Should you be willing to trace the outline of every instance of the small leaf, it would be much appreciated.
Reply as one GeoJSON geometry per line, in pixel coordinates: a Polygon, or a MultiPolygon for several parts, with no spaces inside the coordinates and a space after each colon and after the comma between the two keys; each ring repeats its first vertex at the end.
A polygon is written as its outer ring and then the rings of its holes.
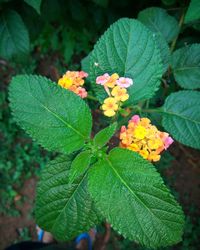
{"type": "Polygon", "coordinates": [[[180,86],[187,89],[193,89],[200,88],[200,44],[193,44],[191,45],[187,45],[189,46],[176,50],[172,55],[171,60],[171,64],[175,79],[180,86]]]}
{"type": "Polygon", "coordinates": [[[55,238],[63,241],[72,239],[79,234],[88,230],[95,225],[98,221],[95,208],[87,190],[87,174],[82,175],[72,183],[69,183],[68,178],[69,171],[71,163],[71,158],[68,156],[62,156],[51,162],[44,168],[41,175],[41,179],[38,185],[37,189],[35,213],[37,224],[43,229],[52,233],[55,238]]]}
{"type": "Polygon", "coordinates": [[[69,181],[72,182],[73,182],[76,178],[85,173],[85,172],[88,168],[90,164],[91,158],[91,152],[89,149],[88,151],[84,151],[78,154],[74,160],[73,160],[70,171],[69,176],[69,181]]]}
{"type": "Polygon", "coordinates": [[[164,105],[163,114],[163,118],[162,123],[164,127],[175,139],[184,144],[195,148],[200,149],[200,142],[199,138],[200,130],[200,92],[194,91],[181,91],[171,94],[166,100],[164,105]]]}
{"type": "Polygon", "coordinates": [[[1,14],[0,17],[0,56],[7,59],[11,59],[13,58],[18,60],[19,61],[23,61],[29,52],[29,37],[27,29],[18,13],[14,11],[10,10],[1,14]]]}
{"type": "Polygon", "coordinates": [[[115,132],[117,127],[117,123],[114,123],[100,131],[95,135],[94,140],[94,145],[95,145],[100,148],[101,148],[108,142],[115,132]]]}
{"type": "Polygon", "coordinates": [[[21,75],[13,78],[10,86],[10,90],[9,94],[11,110],[12,110],[15,121],[46,149],[65,153],[69,153],[78,150],[83,147],[84,143],[90,136],[92,122],[90,110],[83,100],[73,93],[61,87],[44,77],[32,75],[21,75]]]}
{"type": "Polygon", "coordinates": [[[133,79],[133,85],[128,90],[130,96],[126,104],[136,103],[140,100],[151,98],[155,92],[159,87],[163,69],[163,66],[161,60],[160,53],[156,45],[156,42],[151,31],[148,30],[143,24],[138,21],[133,19],[123,18],[114,23],[101,37],[95,46],[90,56],[90,71],[89,73],[92,85],[96,85],[95,81],[97,76],[107,73],[117,73],[121,76],[129,77],[133,79]]]}
{"type": "Polygon", "coordinates": [[[161,177],[152,164],[142,158],[139,154],[125,149],[115,148],[110,153],[107,159],[102,160],[93,166],[89,171],[89,191],[97,206],[100,210],[102,214],[112,226],[116,230],[126,238],[133,240],[149,248],[155,248],[174,244],[180,241],[183,231],[183,222],[184,224],[183,212],[181,208],[177,203],[164,184],[161,177]]]}
{"type": "Polygon", "coordinates": [[[190,3],[190,4],[187,11],[185,16],[184,23],[186,23],[186,24],[191,22],[196,21],[200,19],[200,1],[198,0],[191,0],[190,3]]]}
{"type": "Polygon", "coordinates": [[[179,32],[179,28],[178,23],[175,18],[169,15],[164,9],[155,7],[150,7],[140,12],[137,18],[151,30],[156,33],[162,34],[164,38],[165,38],[167,42],[171,42],[178,34],[179,32]]]}
{"type": "Polygon", "coordinates": [[[24,0],[26,3],[36,10],[37,13],[40,14],[40,10],[41,2],[43,0],[24,0]]]}

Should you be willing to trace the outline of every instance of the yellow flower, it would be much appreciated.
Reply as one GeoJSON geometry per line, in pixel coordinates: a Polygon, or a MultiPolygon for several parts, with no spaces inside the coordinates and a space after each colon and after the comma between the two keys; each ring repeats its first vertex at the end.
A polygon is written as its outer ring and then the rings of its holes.
{"type": "Polygon", "coordinates": [[[161,156],[160,155],[153,152],[150,154],[149,153],[148,160],[150,161],[154,161],[155,162],[160,160],[161,156]]]}
{"type": "Polygon", "coordinates": [[[64,76],[63,77],[59,79],[58,84],[59,85],[64,88],[69,89],[71,86],[73,82],[72,79],[68,78],[64,76]]]}
{"type": "Polygon", "coordinates": [[[105,84],[105,86],[110,87],[108,88],[112,88],[116,85],[116,81],[119,79],[119,75],[116,73],[115,73],[111,75],[108,80],[105,84]]]}
{"type": "Polygon", "coordinates": [[[135,143],[131,143],[129,147],[128,145],[128,149],[129,149],[135,152],[139,152],[140,151],[140,147],[135,143]]]}
{"type": "Polygon", "coordinates": [[[145,127],[147,127],[150,123],[151,121],[147,118],[141,118],[140,120],[140,124],[145,127]]]}
{"type": "Polygon", "coordinates": [[[157,149],[163,145],[163,143],[161,139],[153,139],[155,140],[150,140],[148,141],[148,145],[150,149],[157,149]]]}
{"type": "Polygon", "coordinates": [[[147,133],[146,129],[142,126],[140,125],[138,125],[135,129],[134,131],[134,135],[136,139],[144,139],[147,133]]]}
{"type": "Polygon", "coordinates": [[[86,78],[88,75],[86,72],[82,71],[67,71],[63,76],[63,77],[58,80],[58,85],[62,86],[62,87],[71,91],[75,93],[81,97],[82,98],[88,97],[87,96],[87,91],[83,88],[79,86],[82,86],[84,83],[84,79],[82,78],[86,78]]]}
{"type": "Polygon", "coordinates": [[[144,150],[140,150],[139,153],[144,159],[147,159],[148,158],[149,152],[147,150],[143,149],[144,150]]]}
{"type": "Polygon", "coordinates": [[[118,104],[117,106],[116,101],[113,97],[109,97],[104,100],[104,105],[103,103],[102,108],[104,111],[104,115],[110,117],[114,116],[115,115],[117,110],[118,110],[118,104]]]}
{"type": "Polygon", "coordinates": [[[117,87],[114,87],[111,93],[117,101],[122,101],[122,102],[126,101],[129,97],[128,93],[127,95],[127,90],[124,88],[120,88],[119,86],[115,86],[117,87]]]}

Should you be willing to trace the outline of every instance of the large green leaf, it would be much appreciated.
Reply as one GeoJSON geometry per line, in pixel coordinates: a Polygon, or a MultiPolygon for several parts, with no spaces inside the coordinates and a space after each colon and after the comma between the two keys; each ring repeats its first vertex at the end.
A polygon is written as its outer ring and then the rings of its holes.
{"type": "Polygon", "coordinates": [[[94,139],[94,143],[97,147],[101,148],[102,147],[108,142],[115,132],[117,127],[117,123],[114,123],[100,131],[95,135],[94,139]]]}
{"type": "Polygon", "coordinates": [[[96,212],[87,190],[87,173],[81,176],[72,183],[70,184],[68,180],[69,169],[71,164],[71,160],[69,156],[63,156],[65,157],[60,157],[48,164],[43,170],[41,175],[41,179],[37,188],[35,215],[37,224],[43,229],[52,233],[55,238],[59,240],[67,240],[72,239],[80,233],[88,230],[98,222],[96,212]]]}
{"type": "Polygon", "coordinates": [[[115,148],[110,153],[107,159],[102,160],[95,165],[91,169],[89,173],[89,190],[98,208],[115,230],[116,230],[128,239],[136,241],[145,246],[153,248],[175,244],[181,240],[184,220],[182,210],[164,184],[160,176],[152,164],[145,160],[137,153],[125,149],[115,148]]]}
{"type": "Polygon", "coordinates": [[[41,2],[43,0],[24,0],[26,3],[36,10],[37,13],[40,14],[40,10],[41,2]]]}
{"type": "MultiPolygon", "coordinates": [[[[156,8],[152,7],[153,8],[148,8],[140,12],[138,16],[138,19],[148,27],[155,34],[155,38],[157,45],[158,49],[159,48],[163,65],[163,73],[165,73],[169,65],[170,51],[167,41],[167,38],[168,34],[166,28],[163,31],[162,22],[166,22],[170,25],[172,25],[171,20],[172,17],[168,15],[166,11],[160,8],[156,8]],[[163,19],[161,24],[159,19],[163,19]]],[[[174,25],[172,28],[175,29],[174,25]]]]}
{"type": "Polygon", "coordinates": [[[160,51],[161,58],[163,65],[163,75],[166,72],[169,66],[170,58],[170,49],[168,44],[162,34],[161,34],[157,32],[156,34],[155,32],[155,37],[157,44],[158,47],[160,51]]]}
{"type": "Polygon", "coordinates": [[[82,99],[73,93],[67,90],[62,88],[44,77],[32,75],[22,75],[14,77],[11,83],[9,96],[10,100],[10,104],[15,121],[45,148],[49,150],[53,150],[65,153],[72,152],[81,148],[84,144],[86,139],[88,139],[90,135],[92,123],[91,114],[88,107],[82,99]]]}
{"type": "Polygon", "coordinates": [[[184,144],[192,147],[200,149],[200,141],[199,137],[200,133],[200,92],[194,91],[181,91],[171,94],[166,100],[164,106],[163,115],[163,119],[162,123],[164,127],[175,139],[184,144]]]}
{"type": "MultiPolygon", "coordinates": [[[[67,29],[66,29],[62,32],[63,46],[63,54],[65,61],[65,63],[69,63],[73,55],[76,43],[74,36],[74,33],[70,31],[67,29]]],[[[58,42],[59,43],[60,43],[59,39],[58,42]]]]}
{"type": "Polygon", "coordinates": [[[198,0],[191,0],[190,4],[186,13],[184,21],[185,23],[189,23],[200,19],[200,1],[198,0]]]}
{"type": "Polygon", "coordinates": [[[81,67],[83,71],[88,72],[89,72],[90,68],[90,52],[88,55],[81,60],[81,67]]]}
{"type": "Polygon", "coordinates": [[[130,97],[126,104],[135,103],[141,100],[146,99],[151,97],[159,87],[163,69],[159,50],[157,48],[154,34],[146,28],[143,24],[136,20],[132,19],[123,18],[114,23],[101,37],[95,46],[90,56],[90,70],[89,74],[93,85],[96,86],[95,81],[96,77],[107,72],[110,73],[117,72],[120,76],[124,76],[132,78],[134,83],[128,90],[129,90],[130,97]]]}
{"type": "Polygon", "coordinates": [[[163,4],[168,6],[173,5],[176,3],[176,0],[161,0],[163,4]]]}
{"type": "Polygon", "coordinates": [[[154,32],[157,33],[157,32],[163,35],[167,42],[171,42],[178,34],[179,32],[179,28],[178,23],[175,18],[169,15],[164,9],[155,7],[150,7],[140,12],[138,16],[138,19],[149,28],[154,32]]]}
{"type": "Polygon", "coordinates": [[[84,151],[78,154],[72,162],[71,167],[69,174],[69,181],[72,182],[78,177],[86,172],[90,164],[92,155],[90,150],[86,150],[88,151],[84,151]]]}
{"type": "Polygon", "coordinates": [[[187,89],[191,89],[200,88],[200,44],[194,44],[190,45],[187,45],[189,46],[177,50],[172,54],[171,63],[172,69],[176,80],[178,84],[182,87],[187,89]]]}
{"type": "Polygon", "coordinates": [[[27,29],[24,24],[21,18],[18,14],[17,12],[10,10],[0,14],[0,56],[4,58],[9,59],[14,58],[18,60],[24,60],[24,58],[29,52],[29,37],[27,29]]]}

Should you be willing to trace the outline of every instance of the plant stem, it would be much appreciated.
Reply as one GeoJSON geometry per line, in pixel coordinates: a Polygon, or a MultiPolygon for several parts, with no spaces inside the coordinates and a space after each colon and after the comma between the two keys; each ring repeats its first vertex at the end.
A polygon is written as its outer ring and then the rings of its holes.
{"type": "Polygon", "coordinates": [[[95,97],[90,95],[87,95],[87,98],[94,101],[98,101],[99,100],[95,97]]]}
{"type": "Polygon", "coordinates": [[[175,48],[177,40],[179,36],[181,28],[183,24],[185,15],[185,9],[184,9],[180,18],[179,23],[179,33],[178,34],[173,41],[171,45],[170,52],[171,50],[171,54],[175,48]]]}
{"type": "Polygon", "coordinates": [[[142,112],[149,113],[162,113],[163,111],[162,106],[161,108],[151,109],[142,109],[142,112]]]}

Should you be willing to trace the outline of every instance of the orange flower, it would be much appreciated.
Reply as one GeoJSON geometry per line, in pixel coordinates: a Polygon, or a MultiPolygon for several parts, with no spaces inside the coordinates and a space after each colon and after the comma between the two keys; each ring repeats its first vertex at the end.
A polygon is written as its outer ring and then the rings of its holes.
{"type": "Polygon", "coordinates": [[[158,130],[155,126],[151,124],[151,121],[147,118],[141,118],[137,115],[134,115],[128,124],[128,129],[124,126],[122,126],[120,134],[120,146],[139,153],[144,159],[155,162],[160,160],[160,154],[163,150],[168,148],[173,142],[173,140],[169,135],[168,133],[162,132],[158,130]]]}
{"type": "Polygon", "coordinates": [[[63,77],[59,79],[58,84],[59,85],[64,88],[68,89],[73,92],[80,96],[82,98],[88,97],[87,96],[87,90],[86,92],[85,88],[81,87],[84,83],[84,79],[82,79],[88,76],[88,75],[86,72],[82,71],[67,71],[63,76],[63,77]]]}

